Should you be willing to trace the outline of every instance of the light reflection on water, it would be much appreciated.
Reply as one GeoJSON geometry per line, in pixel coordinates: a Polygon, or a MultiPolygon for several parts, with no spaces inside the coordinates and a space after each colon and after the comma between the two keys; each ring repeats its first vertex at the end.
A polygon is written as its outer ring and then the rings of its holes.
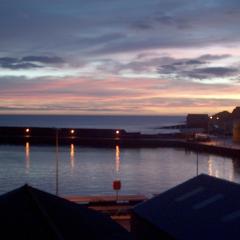
{"type": "MultiPolygon", "coordinates": [[[[60,195],[76,194],[83,195],[114,194],[112,187],[112,182],[117,179],[121,180],[122,184],[122,188],[120,194],[144,194],[149,195],[158,193],[166,190],[198,174],[203,173],[233,181],[240,182],[240,160],[233,160],[229,158],[205,154],[197,154],[193,152],[178,149],[164,148],[137,148],[131,149],[121,148],[117,144],[115,148],[94,148],[80,147],[73,144],[67,146],[60,146],[58,153],[58,191],[60,195]]],[[[55,147],[51,146],[32,146],[28,141],[24,146],[4,145],[0,146],[0,194],[8,191],[27,183],[44,190],[54,193],[56,192],[56,156],[55,147]]]]}
{"type": "Polygon", "coordinates": [[[26,158],[25,156],[26,162],[26,168],[25,166],[26,170],[26,173],[28,173],[30,168],[30,146],[29,142],[26,142],[25,149],[25,154],[26,158]]]}
{"type": "Polygon", "coordinates": [[[118,176],[120,169],[120,149],[119,145],[116,145],[116,152],[115,163],[115,167],[116,173],[118,176]]]}
{"type": "Polygon", "coordinates": [[[75,148],[74,144],[71,144],[70,147],[70,160],[71,168],[73,171],[75,164],[75,148]]]}

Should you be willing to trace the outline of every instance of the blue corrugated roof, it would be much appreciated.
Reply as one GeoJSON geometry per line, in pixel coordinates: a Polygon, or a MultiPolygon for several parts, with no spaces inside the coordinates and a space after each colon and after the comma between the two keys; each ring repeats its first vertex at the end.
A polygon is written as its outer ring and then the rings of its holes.
{"type": "Polygon", "coordinates": [[[133,210],[134,213],[159,229],[170,234],[172,236],[177,239],[240,239],[240,185],[235,183],[202,174],[179,185],[143,203],[136,206],[133,210]]]}

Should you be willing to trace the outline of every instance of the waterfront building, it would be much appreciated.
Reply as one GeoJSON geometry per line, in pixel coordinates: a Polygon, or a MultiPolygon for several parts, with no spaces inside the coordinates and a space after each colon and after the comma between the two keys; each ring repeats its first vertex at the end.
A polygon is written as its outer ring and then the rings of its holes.
{"type": "Polygon", "coordinates": [[[233,123],[233,121],[232,114],[227,111],[223,111],[216,114],[211,117],[209,122],[210,132],[214,133],[215,134],[228,135],[232,135],[233,123]]]}
{"type": "Polygon", "coordinates": [[[233,141],[236,142],[240,143],[240,120],[235,120],[233,126],[233,141]]]}
{"type": "Polygon", "coordinates": [[[186,120],[187,128],[200,129],[202,129],[206,131],[208,130],[208,126],[209,118],[207,114],[188,114],[186,120]]]}
{"type": "Polygon", "coordinates": [[[234,120],[239,119],[240,121],[240,107],[235,107],[234,110],[233,109],[231,116],[232,114],[232,117],[234,120]]]}

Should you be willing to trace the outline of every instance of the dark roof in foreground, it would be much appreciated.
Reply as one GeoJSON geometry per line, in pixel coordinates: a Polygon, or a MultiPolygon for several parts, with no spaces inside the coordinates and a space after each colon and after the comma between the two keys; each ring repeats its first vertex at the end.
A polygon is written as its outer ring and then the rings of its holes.
{"type": "Polygon", "coordinates": [[[201,175],[183,183],[143,203],[138,205],[133,209],[133,213],[148,225],[153,226],[153,228],[160,232],[165,232],[175,239],[212,239],[240,239],[240,185],[235,183],[201,174],[201,175]]]}
{"type": "Polygon", "coordinates": [[[38,240],[57,239],[61,240],[66,239],[70,240],[75,239],[102,239],[111,240],[130,239],[129,233],[119,225],[113,221],[107,216],[87,208],[50,194],[25,185],[22,187],[0,196],[0,235],[1,239],[31,239],[38,240]]]}

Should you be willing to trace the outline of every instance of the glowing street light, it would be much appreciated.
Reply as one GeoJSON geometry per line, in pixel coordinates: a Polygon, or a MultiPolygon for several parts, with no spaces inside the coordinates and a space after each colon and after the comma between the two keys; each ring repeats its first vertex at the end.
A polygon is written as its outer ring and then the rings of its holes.
{"type": "Polygon", "coordinates": [[[28,128],[24,130],[26,131],[24,132],[29,133],[30,131],[30,129],[28,128]]]}
{"type": "Polygon", "coordinates": [[[116,130],[116,134],[119,135],[120,131],[118,130],[116,130]]]}
{"type": "Polygon", "coordinates": [[[75,130],[73,129],[69,132],[72,134],[76,133],[75,132],[75,130]]]}
{"type": "Polygon", "coordinates": [[[211,125],[211,121],[213,118],[213,116],[210,116],[208,120],[207,132],[209,135],[211,125]]]}

